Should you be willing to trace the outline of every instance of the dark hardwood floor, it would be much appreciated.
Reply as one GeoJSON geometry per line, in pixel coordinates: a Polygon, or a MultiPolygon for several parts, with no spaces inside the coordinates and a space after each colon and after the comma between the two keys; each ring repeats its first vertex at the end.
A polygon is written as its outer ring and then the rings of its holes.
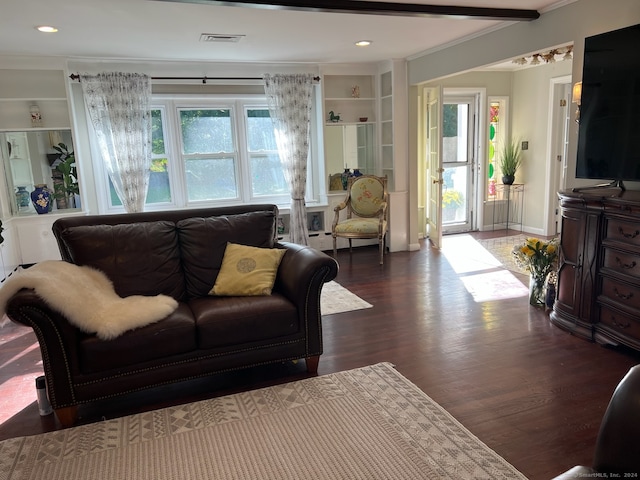
{"type": "MultiPolygon", "coordinates": [[[[373,308],[323,317],[324,349],[319,368],[319,375],[388,361],[489,446],[531,479],[548,479],[579,463],[590,465],[599,424],[613,390],[630,367],[640,362],[640,354],[621,348],[608,348],[577,338],[551,324],[544,309],[530,307],[525,293],[529,278],[488,264],[484,270],[460,268],[472,264],[463,258],[474,253],[459,251],[463,261],[451,262],[451,254],[433,249],[425,241],[420,251],[386,254],[384,266],[378,264],[377,247],[355,249],[351,257],[347,250],[338,252],[340,270],[336,281],[372,304],[373,308]]],[[[0,330],[0,439],[35,434],[60,428],[53,415],[40,418],[35,400],[34,378],[42,373],[40,355],[31,330],[11,324],[0,330]]],[[[80,408],[82,423],[294,380],[306,377],[304,362],[258,368],[141,393],[109,402],[80,408]]],[[[500,236],[502,232],[477,234],[472,237],[500,236]]]]}

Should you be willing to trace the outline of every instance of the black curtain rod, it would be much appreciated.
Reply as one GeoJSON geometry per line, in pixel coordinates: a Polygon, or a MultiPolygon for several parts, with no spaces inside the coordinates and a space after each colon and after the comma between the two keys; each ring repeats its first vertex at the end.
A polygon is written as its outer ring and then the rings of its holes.
{"type": "MultiPolygon", "coordinates": [[[[201,80],[203,84],[206,84],[208,80],[262,80],[262,77],[210,77],[205,76],[201,77],[151,77],[152,80],[201,80]]],[[[80,74],[72,74],[68,77],[73,80],[80,80],[80,74]]],[[[316,77],[312,78],[316,81],[320,81],[320,77],[316,77]]]]}

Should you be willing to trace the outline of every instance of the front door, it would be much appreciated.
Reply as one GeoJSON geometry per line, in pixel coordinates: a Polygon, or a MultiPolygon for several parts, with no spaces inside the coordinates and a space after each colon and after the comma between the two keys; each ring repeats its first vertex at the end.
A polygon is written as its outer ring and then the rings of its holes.
{"type": "Polygon", "coordinates": [[[445,93],[443,104],[442,139],[442,165],[444,170],[443,174],[442,195],[442,228],[444,234],[458,233],[472,230],[474,197],[475,193],[474,169],[475,163],[477,122],[476,115],[476,96],[452,96],[445,93]]]}

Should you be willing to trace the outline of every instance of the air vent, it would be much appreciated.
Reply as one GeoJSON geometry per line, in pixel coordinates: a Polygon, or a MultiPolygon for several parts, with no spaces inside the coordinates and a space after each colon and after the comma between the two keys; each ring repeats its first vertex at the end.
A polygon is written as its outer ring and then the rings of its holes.
{"type": "Polygon", "coordinates": [[[219,42],[234,43],[238,43],[241,39],[245,37],[245,35],[237,34],[214,34],[202,33],[200,39],[201,42],[219,42]]]}

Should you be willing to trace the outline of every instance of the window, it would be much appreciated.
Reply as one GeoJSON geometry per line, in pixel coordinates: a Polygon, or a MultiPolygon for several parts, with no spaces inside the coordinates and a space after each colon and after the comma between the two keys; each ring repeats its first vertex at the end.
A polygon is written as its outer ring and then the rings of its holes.
{"type": "Polygon", "coordinates": [[[247,147],[250,161],[252,193],[254,197],[263,196],[288,194],[289,190],[280,163],[273,126],[268,110],[252,108],[245,111],[247,126],[247,147]]]}
{"type": "MultiPolygon", "coordinates": [[[[153,161],[146,203],[147,209],[155,209],[252,202],[273,203],[286,207],[290,201],[289,187],[281,166],[271,119],[265,98],[232,99],[211,97],[196,99],[186,97],[154,96],[152,115],[152,155],[153,161]]],[[[121,208],[121,204],[109,179],[110,206],[113,210],[121,208]]],[[[308,198],[318,189],[312,186],[314,173],[318,170],[308,165],[308,198]]]]}
{"type": "Polygon", "coordinates": [[[234,137],[232,118],[232,111],[229,107],[218,109],[178,109],[181,144],[181,153],[180,157],[184,165],[187,201],[190,202],[239,198],[239,192],[237,179],[238,161],[238,154],[234,137]]]}
{"type": "MultiPolygon", "coordinates": [[[[165,147],[164,134],[165,129],[163,125],[164,113],[163,109],[155,108],[152,111],[152,163],[149,181],[149,186],[146,201],[146,205],[171,202],[171,191],[168,170],[168,160],[165,147]]],[[[121,202],[110,179],[108,179],[110,201],[112,206],[122,206],[121,202]]]]}
{"type": "Polygon", "coordinates": [[[499,145],[504,141],[508,119],[506,118],[508,110],[507,103],[508,101],[506,97],[489,97],[488,102],[488,147],[486,171],[487,188],[485,194],[487,199],[495,198],[497,192],[496,187],[498,180],[499,161],[498,154],[499,145]]]}

